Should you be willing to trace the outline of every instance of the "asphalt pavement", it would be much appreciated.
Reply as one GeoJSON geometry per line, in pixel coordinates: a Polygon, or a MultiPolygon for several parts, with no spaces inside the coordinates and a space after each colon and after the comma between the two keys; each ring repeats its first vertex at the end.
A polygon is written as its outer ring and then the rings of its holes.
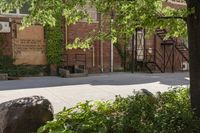
{"type": "Polygon", "coordinates": [[[48,77],[26,77],[19,80],[0,81],[0,103],[13,99],[24,97],[37,95],[42,96],[50,100],[53,105],[55,113],[59,112],[65,107],[69,108],[75,105],[80,102],[84,102],[86,100],[113,100],[117,94],[125,97],[129,95],[132,95],[134,90],[137,91],[141,89],[146,89],[154,93],[159,92],[157,91],[163,92],[168,90],[173,87],[182,86],[189,86],[189,75],[186,71],[182,73],[159,73],[155,74],[139,73],[117,73],[97,74],[89,75],[88,77],[72,78],[48,77]]]}

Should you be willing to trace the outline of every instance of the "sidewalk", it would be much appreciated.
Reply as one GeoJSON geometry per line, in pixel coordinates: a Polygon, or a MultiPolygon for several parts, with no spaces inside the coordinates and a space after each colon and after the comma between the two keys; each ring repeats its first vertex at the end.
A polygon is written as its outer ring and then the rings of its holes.
{"type": "Polygon", "coordinates": [[[110,100],[115,98],[115,95],[127,96],[132,94],[133,90],[147,89],[153,93],[155,93],[160,90],[161,92],[166,91],[172,86],[189,85],[189,78],[188,73],[173,73],[155,74],[137,73],[133,74],[129,73],[110,73],[108,74],[89,75],[89,77],[75,78],[71,78],[49,77],[45,77],[23,78],[22,80],[8,81],[0,81],[0,103],[6,101],[17,98],[29,96],[38,95],[43,96],[50,100],[54,107],[55,113],[60,111],[66,106],[67,108],[73,106],[79,102],[83,102],[86,100],[110,100]]]}

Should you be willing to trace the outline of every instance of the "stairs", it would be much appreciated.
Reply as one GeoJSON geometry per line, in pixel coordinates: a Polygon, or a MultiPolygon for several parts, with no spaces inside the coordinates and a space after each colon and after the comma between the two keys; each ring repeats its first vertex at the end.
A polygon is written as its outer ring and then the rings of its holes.
{"type": "Polygon", "coordinates": [[[165,35],[166,37],[167,31],[164,29],[157,29],[156,32],[157,36],[163,41],[161,44],[162,45],[173,45],[175,41],[173,40],[175,39],[169,38],[166,40],[165,39],[165,35]]]}
{"type": "Polygon", "coordinates": [[[163,66],[163,57],[157,49],[152,50],[154,51],[153,54],[149,54],[147,50],[146,54],[147,52],[145,67],[146,65],[147,70],[151,73],[158,72],[164,73],[164,70],[162,64],[163,66]]]}
{"type": "Polygon", "coordinates": [[[145,65],[147,69],[150,73],[152,73],[156,72],[151,69],[152,67],[157,68],[159,72],[164,73],[164,72],[159,65],[155,62],[146,62],[145,65]]]}
{"type": "Polygon", "coordinates": [[[156,50],[154,50],[154,53],[150,53],[149,54],[148,49],[144,50],[146,51],[145,54],[146,52],[146,57],[142,60],[138,60],[137,63],[137,71],[147,71],[151,73],[159,72],[164,73],[164,69],[163,71],[161,64],[162,66],[162,58],[163,58],[161,54],[156,50]],[[158,58],[156,60],[155,58],[156,54],[158,58]]]}
{"type": "Polygon", "coordinates": [[[189,50],[186,45],[182,42],[180,43],[181,42],[177,43],[173,38],[167,38],[169,39],[165,40],[165,37],[167,33],[167,30],[165,29],[157,29],[156,32],[157,36],[163,41],[161,44],[162,45],[175,45],[176,50],[177,50],[186,61],[189,62],[189,50]]]}
{"type": "Polygon", "coordinates": [[[138,61],[138,64],[139,68],[137,69],[140,69],[142,71],[148,71],[149,73],[153,73],[157,72],[160,73],[164,73],[164,72],[161,67],[162,66],[159,66],[157,62],[153,61],[142,61],[144,62],[138,61]]]}
{"type": "MultiPolygon", "coordinates": [[[[142,54],[140,55],[139,53],[141,52],[137,52],[137,57],[136,71],[147,71],[151,73],[158,72],[164,73],[166,70],[166,68],[171,67],[172,71],[174,71],[174,60],[172,63],[171,58],[175,59],[174,58],[174,53],[174,49],[182,56],[185,61],[189,62],[189,50],[185,44],[179,40],[176,40],[172,38],[165,39],[167,32],[167,30],[165,29],[156,29],[156,35],[162,40],[161,45],[166,46],[174,46],[167,54],[165,53],[164,55],[159,52],[156,48],[150,50],[154,52],[149,52],[149,49],[143,49],[142,54]],[[144,56],[144,58],[142,59],[138,57],[144,56]]],[[[136,49],[136,51],[141,51],[140,49],[136,49]]],[[[165,52],[165,48],[164,46],[164,50],[165,52]]]]}
{"type": "Polygon", "coordinates": [[[177,50],[188,63],[189,61],[189,50],[185,45],[184,43],[180,43],[180,44],[175,45],[175,47],[177,50]]]}

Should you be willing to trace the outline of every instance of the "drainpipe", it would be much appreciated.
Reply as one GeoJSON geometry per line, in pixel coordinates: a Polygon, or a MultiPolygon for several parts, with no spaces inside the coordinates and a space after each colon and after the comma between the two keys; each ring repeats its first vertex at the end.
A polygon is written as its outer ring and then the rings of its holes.
{"type": "Polygon", "coordinates": [[[16,25],[15,20],[13,23],[12,18],[9,18],[9,25],[11,29],[10,33],[11,35],[12,51],[12,57],[15,58],[15,54],[14,49],[15,49],[13,41],[16,37],[16,25]],[[13,32],[14,30],[14,34],[13,32]]]}
{"type": "MultiPolygon", "coordinates": [[[[103,53],[104,55],[103,48],[104,50],[103,46],[103,42],[104,41],[100,40],[100,62],[101,72],[104,72],[104,58],[103,53]]],[[[99,27],[101,33],[102,31],[102,14],[98,15],[100,16],[99,21],[99,27]]]]}
{"type": "MultiPolygon", "coordinates": [[[[63,46],[63,54],[62,59],[63,57],[62,61],[63,59],[63,69],[65,67],[64,62],[65,58],[66,46],[68,42],[68,30],[67,19],[64,17],[62,17],[62,22],[63,20],[62,25],[64,29],[62,29],[64,35],[63,46]]],[[[67,60],[66,64],[67,62],[67,67],[68,65],[68,55],[66,60],[67,60]]],[[[66,3],[66,0],[63,0],[63,3],[66,3]]]]}
{"type": "Polygon", "coordinates": [[[132,72],[133,74],[135,70],[135,61],[134,63],[135,54],[134,56],[135,48],[134,50],[135,44],[135,37],[133,33],[132,38],[132,54],[131,59],[132,57],[131,61],[132,63],[131,62],[132,66],[132,70],[131,68],[132,72]]]}
{"type": "MultiPolygon", "coordinates": [[[[67,21],[64,17],[64,40],[63,53],[63,62],[65,59],[64,58],[66,57],[64,56],[66,51],[66,46],[68,42],[68,30],[67,21]]],[[[68,55],[67,57],[67,67],[68,65],[68,55]]],[[[63,69],[64,67],[64,61],[63,63],[63,69]]]]}
{"type": "Polygon", "coordinates": [[[93,67],[95,67],[95,47],[93,45],[92,50],[92,54],[93,60],[92,58],[93,62],[93,67]]]}
{"type": "MultiPolygon", "coordinates": [[[[110,62],[111,60],[110,65],[110,71],[113,72],[113,65],[114,67],[113,62],[114,58],[113,57],[113,43],[111,38],[111,46],[110,44],[111,49],[110,54],[111,54],[110,58],[111,56],[110,62]]],[[[112,29],[113,17],[112,19],[111,17],[111,31],[112,29]]],[[[112,30],[111,33],[112,35],[112,30]]]]}
{"type": "Polygon", "coordinates": [[[101,72],[104,72],[104,58],[103,53],[104,55],[103,48],[103,42],[102,40],[100,44],[101,50],[101,72]]]}
{"type": "Polygon", "coordinates": [[[113,62],[114,58],[113,57],[113,44],[111,40],[111,67],[110,65],[111,69],[111,72],[113,72],[113,68],[114,64],[113,62]]]}
{"type": "Polygon", "coordinates": [[[68,26],[66,20],[65,22],[65,36],[64,34],[65,38],[65,47],[68,43],[68,26]]]}

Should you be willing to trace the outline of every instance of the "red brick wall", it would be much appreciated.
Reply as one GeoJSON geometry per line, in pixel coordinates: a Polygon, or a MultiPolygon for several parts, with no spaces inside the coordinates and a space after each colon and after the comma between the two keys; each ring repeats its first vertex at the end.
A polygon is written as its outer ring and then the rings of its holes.
{"type": "MultiPolygon", "coordinates": [[[[84,60],[85,57],[86,59],[86,69],[87,69],[92,73],[100,72],[101,70],[101,52],[100,41],[96,41],[93,45],[95,47],[85,51],[80,49],[76,50],[65,50],[65,58],[64,56],[65,63],[63,64],[68,65],[74,65],[85,64],[83,63],[85,62],[81,63],[78,61],[76,61],[76,56],[79,58],[77,59],[82,58],[79,60],[84,60]],[[82,54],[79,56],[77,55],[82,54]]],[[[76,37],[83,38],[87,37],[88,34],[95,29],[95,30],[99,30],[99,25],[98,23],[88,24],[84,22],[80,22],[74,25],[71,25],[67,27],[67,42],[69,43],[73,42],[76,37]]],[[[111,56],[110,52],[111,48],[110,41],[103,41],[103,66],[104,72],[110,72],[110,64],[111,56]]],[[[114,50],[114,67],[117,68],[121,65],[121,62],[119,58],[118,54],[116,50],[114,50]]]]}
{"type": "Polygon", "coordinates": [[[118,52],[114,46],[114,70],[118,70],[122,69],[123,66],[122,65],[121,57],[120,57],[118,52]]]}
{"type": "MultiPolygon", "coordinates": [[[[165,71],[168,72],[172,72],[172,67],[173,59],[174,61],[174,71],[180,71],[182,70],[181,65],[182,67],[182,64],[185,60],[182,56],[176,49],[175,47],[174,50],[174,59],[173,58],[173,45],[166,45],[166,46],[161,45],[162,40],[157,36],[156,37],[156,49],[162,56],[164,61],[164,54],[165,56],[165,63],[166,67],[165,71]],[[165,51],[164,52],[164,48],[165,46],[165,51]]],[[[152,48],[153,50],[154,46],[154,38],[153,36],[146,39],[146,48],[152,48]]],[[[156,59],[156,61],[158,64],[158,65],[163,67],[163,62],[162,62],[158,59],[156,59]]],[[[161,57],[157,55],[156,57],[158,58],[161,57]]]]}
{"type": "MultiPolygon", "coordinates": [[[[0,51],[2,51],[2,54],[5,55],[12,56],[12,36],[11,32],[9,33],[0,33],[0,40],[1,40],[0,44],[0,48],[1,50],[0,51]]],[[[7,18],[0,18],[0,22],[1,21],[9,22],[9,19],[7,18]]]]}
{"type": "Polygon", "coordinates": [[[46,46],[44,42],[44,32],[43,27],[39,25],[31,26],[29,28],[25,28],[23,31],[19,30],[19,28],[21,25],[21,19],[23,18],[17,17],[10,17],[10,19],[5,17],[0,17],[0,21],[3,21],[10,22],[11,32],[9,33],[2,33],[0,34],[3,39],[3,43],[1,42],[3,44],[0,44],[0,48],[3,49],[3,55],[8,55],[15,58],[15,64],[20,65],[18,64],[37,65],[45,65],[47,64],[45,52],[46,48],[46,46]]]}
{"type": "MultiPolygon", "coordinates": [[[[95,47],[85,51],[84,51],[80,49],[76,50],[65,50],[64,55],[64,65],[83,65],[86,63],[86,67],[91,73],[95,72],[100,72],[101,70],[101,52],[100,41],[96,41],[93,46],[95,47]],[[78,61],[75,59],[81,60],[86,61],[84,62],[78,61]]],[[[67,42],[71,42],[77,37],[83,38],[87,36],[93,29],[99,30],[99,23],[96,23],[88,24],[84,22],[80,22],[76,24],[68,26],[67,29],[67,42]]],[[[110,50],[110,41],[104,41],[103,44],[103,62],[104,72],[109,72],[110,70],[110,57],[111,59],[110,50]]],[[[4,50],[3,49],[4,54],[12,56],[12,33],[8,33],[10,34],[3,34],[3,38],[5,38],[4,44],[0,44],[0,45],[4,50]]],[[[121,67],[121,59],[116,49],[114,47],[114,69],[117,69],[121,67]]],[[[175,57],[175,61],[176,59],[175,65],[175,69],[176,71],[180,70],[180,65],[181,67],[182,60],[180,55],[176,50],[175,57]],[[181,60],[181,61],[177,61],[177,60],[181,60]]],[[[155,38],[151,37],[146,40],[146,48],[154,48],[154,39],[155,38]]],[[[161,41],[157,36],[157,43],[156,47],[161,54],[164,55],[163,46],[160,45],[161,41]]],[[[103,23],[104,27],[103,26],[103,31],[109,31],[110,29],[109,25],[109,21],[105,21],[107,22],[103,23]]],[[[176,5],[168,3],[164,3],[165,6],[170,6],[174,8],[181,8],[185,6],[181,5],[176,5]]],[[[171,69],[171,65],[168,65],[167,70],[168,71],[172,70],[171,69]]],[[[7,20],[8,22],[8,18],[0,18],[0,20],[7,20]]],[[[166,48],[166,51],[170,51],[170,48],[166,48]]]]}

